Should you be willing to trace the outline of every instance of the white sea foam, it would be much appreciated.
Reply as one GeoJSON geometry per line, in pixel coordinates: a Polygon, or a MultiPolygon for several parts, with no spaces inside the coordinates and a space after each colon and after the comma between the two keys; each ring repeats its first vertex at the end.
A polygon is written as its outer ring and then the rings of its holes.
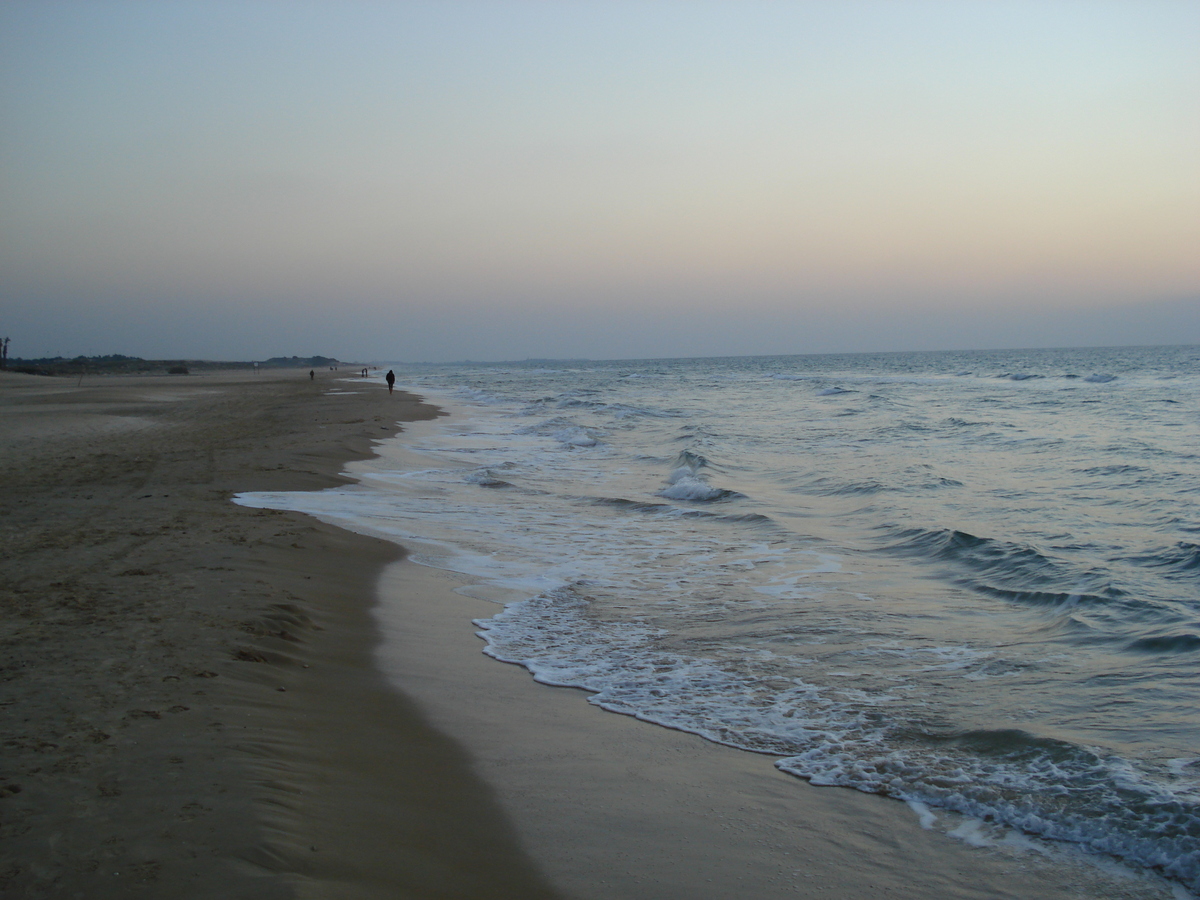
{"type": "Polygon", "coordinates": [[[598,436],[590,430],[578,427],[569,427],[556,430],[552,436],[566,447],[595,447],[599,442],[598,436]]]}
{"type": "Polygon", "coordinates": [[[991,846],[994,842],[988,833],[989,829],[985,821],[972,817],[965,817],[962,823],[954,829],[948,832],[949,836],[955,837],[972,846],[979,847],[991,846]]]}
{"type": "Polygon", "coordinates": [[[727,493],[723,490],[713,487],[695,475],[688,474],[672,480],[668,487],[664,488],[658,492],[659,496],[670,499],[689,501],[710,501],[719,499],[727,493]]]}
{"type": "Polygon", "coordinates": [[[927,830],[933,828],[937,821],[937,817],[925,803],[915,800],[909,800],[905,802],[918,816],[921,827],[927,830]]]}

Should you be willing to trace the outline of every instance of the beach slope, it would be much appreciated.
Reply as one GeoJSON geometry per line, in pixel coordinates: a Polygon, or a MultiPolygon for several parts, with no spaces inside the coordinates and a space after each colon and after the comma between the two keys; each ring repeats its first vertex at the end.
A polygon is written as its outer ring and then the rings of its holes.
{"type": "Polygon", "coordinates": [[[174,377],[45,378],[0,372],[0,514],[4,551],[0,567],[0,892],[6,897],[544,897],[552,894],[518,850],[505,818],[457,745],[429,727],[410,702],[385,685],[370,661],[376,633],[368,615],[379,571],[403,552],[391,544],[336,529],[302,515],[239,508],[229,498],[241,490],[312,490],[343,483],[342,467],[397,431],[399,421],[435,416],[437,410],[375,382],[340,381],[332,373],[282,372],[174,377]]]}

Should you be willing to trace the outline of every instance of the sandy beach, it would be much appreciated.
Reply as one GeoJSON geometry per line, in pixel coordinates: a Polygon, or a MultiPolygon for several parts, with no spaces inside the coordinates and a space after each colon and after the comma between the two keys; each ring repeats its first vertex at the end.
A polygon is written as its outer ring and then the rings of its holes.
{"type": "Polygon", "coordinates": [[[552,894],[517,849],[506,821],[455,745],[428,727],[410,704],[383,684],[369,661],[374,637],[368,614],[377,574],[401,553],[394,545],[346,533],[303,516],[243,509],[228,500],[236,489],[315,489],[345,482],[337,474],[348,460],[369,454],[373,440],[396,433],[399,421],[436,414],[406,394],[389,395],[381,381],[350,395],[324,371],[311,383],[307,371],[182,377],[53,379],[5,373],[0,377],[0,458],[3,537],[3,753],[0,768],[0,891],[6,897],[375,897],[420,896],[538,897],[552,894]]]}
{"type": "Polygon", "coordinates": [[[920,822],[903,804],[847,790],[815,788],[777,771],[769,759],[592,708],[581,691],[538,686],[524,670],[485,657],[471,620],[495,613],[496,605],[463,595],[464,579],[408,562],[397,546],[295,514],[245,508],[229,501],[240,490],[315,490],[347,482],[342,470],[409,422],[438,415],[416,397],[328,372],[167,377],[49,378],[0,374],[0,527],[4,528],[0,790],[0,889],[5,897],[342,898],[653,898],[798,897],[995,898],[1171,897],[1164,885],[1012,845],[978,849],[920,822]]]}

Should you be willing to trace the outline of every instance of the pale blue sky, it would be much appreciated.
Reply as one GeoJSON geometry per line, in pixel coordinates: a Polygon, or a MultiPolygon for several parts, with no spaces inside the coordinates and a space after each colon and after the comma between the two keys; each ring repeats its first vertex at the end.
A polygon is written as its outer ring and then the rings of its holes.
{"type": "Polygon", "coordinates": [[[1183,2],[642,2],[549,3],[7,2],[0,9],[0,325],[17,355],[97,353],[227,358],[320,353],[355,359],[606,357],[1200,341],[1200,2],[1183,2]]]}

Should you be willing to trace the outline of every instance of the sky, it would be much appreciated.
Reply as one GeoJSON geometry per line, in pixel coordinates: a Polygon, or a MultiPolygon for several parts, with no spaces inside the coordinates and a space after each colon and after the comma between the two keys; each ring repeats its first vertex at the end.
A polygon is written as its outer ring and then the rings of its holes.
{"type": "Polygon", "coordinates": [[[155,358],[255,359],[315,353],[357,362],[649,357],[1179,343],[1200,343],[1200,7],[1199,1],[848,0],[401,2],[8,0],[0,5],[0,330],[15,357],[123,354],[155,358]]]}

